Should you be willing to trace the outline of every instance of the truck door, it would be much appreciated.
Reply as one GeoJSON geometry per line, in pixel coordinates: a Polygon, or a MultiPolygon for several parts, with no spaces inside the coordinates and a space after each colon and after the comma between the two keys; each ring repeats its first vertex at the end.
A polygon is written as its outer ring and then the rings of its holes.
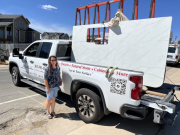
{"type": "Polygon", "coordinates": [[[20,72],[23,77],[26,78],[33,80],[34,76],[34,70],[35,58],[37,55],[37,51],[39,47],[39,42],[35,42],[37,43],[34,43],[27,48],[24,52],[23,54],[24,58],[21,60],[20,61],[20,72]]]}
{"type": "Polygon", "coordinates": [[[66,62],[67,61],[71,61],[71,43],[63,43],[63,41],[60,45],[60,42],[57,46],[56,56],[58,60],[60,68],[62,80],[63,80],[62,83],[62,85],[60,87],[61,91],[67,94],[70,94],[70,88],[72,79],[67,70],[69,69],[63,66],[62,67],[60,63],[64,61],[66,62]]]}
{"type": "Polygon", "coordinates": [[[44,71],[45,69],[48,65],[48,60],[51,48],[53,43],[51,42],[42,42],[40,46],[40,52],[39,50],[38,55],[36,59],[35,64],[34,73],[36,74],[36,78],[35,76],[34,80],[35,81],[41,84],[44,84],[44,71]]]}

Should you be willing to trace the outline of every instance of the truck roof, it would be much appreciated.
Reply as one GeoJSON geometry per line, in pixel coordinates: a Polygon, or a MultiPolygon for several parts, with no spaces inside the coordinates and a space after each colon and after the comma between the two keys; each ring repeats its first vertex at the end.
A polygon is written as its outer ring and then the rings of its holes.
{"type": "Polygon", "coordinates": [[[67,43],[72,42],[72,40],[68,40],[58,39],[49,39],[51,40],[47,39],[41,39],[43,40],[38,40],[35,42],[53,42],[60,43],[62,42],[65,43],[63,42],[67,43]]]}

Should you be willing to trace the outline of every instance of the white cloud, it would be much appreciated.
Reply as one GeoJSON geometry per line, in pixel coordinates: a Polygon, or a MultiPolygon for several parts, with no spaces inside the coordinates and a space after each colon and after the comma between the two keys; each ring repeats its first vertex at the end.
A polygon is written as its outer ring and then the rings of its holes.
{"type": "Polygon", "coordinates": [[[40,5],[41,8],[46,10],[50,10],[51,11],[53,9],[58,9],[58,8],[51,5],[40,5]]]}
{"type": "Polygon", "coordinates": [[[29,19],[31,23],[30,26],[32,28],[42,33],[45,32],[57,32],[62,33],[60,32],[65,33],[66,33],[70,35],[72,35],[72,27],[58,24],[47,24],[40,22],[37,21],[33,19],[29,19]]]}

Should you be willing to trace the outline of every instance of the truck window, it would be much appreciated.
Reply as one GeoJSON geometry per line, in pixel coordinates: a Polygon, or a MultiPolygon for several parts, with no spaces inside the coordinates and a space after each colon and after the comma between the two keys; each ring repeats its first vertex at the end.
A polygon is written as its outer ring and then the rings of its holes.
{"type": "Polygon", "coordinates": [[[56,55],[56,57],[70,57],[71,55],[71,44],[58,44],[56,55]]]}
{"type": "Polygon", "coordinates": [[[175,53],[176,49],[175,47],[169,47],[168,49],[168,53],[175,53]]]}
{"type": "Polygon", "coordinates": [[[27,56],[35,57],[39,46],[39,43],[35,43],[33,44],[25,51],[24,55],[27,56]]]}
{"type": "Polygon", "coordinates": [[[41,49],[40,54],[39,58],[40,57],[41,58],[46,58],[46,60],[49,56],[50,51],[51,49],[52,43],[44,42],[41,49]]]}

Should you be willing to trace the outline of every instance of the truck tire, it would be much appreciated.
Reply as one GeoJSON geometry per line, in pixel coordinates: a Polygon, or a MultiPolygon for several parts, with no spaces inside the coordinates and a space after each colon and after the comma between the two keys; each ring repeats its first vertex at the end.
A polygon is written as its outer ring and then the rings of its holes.
{"type": "Polygon", "coordinates": [[[94,123],[100,120],[104,115],[103,107],[101,98],[94,92],[92,90],[85,88],[83,88],[79,90],[78,91],[76,95],[76,101],[75,99],[76,110],[80,118],[86,123],[94,123]]]}
{"type": "Polygon", "coordinates": [[[14,66],[11,71],[12,79],[13,82],[15,86],[20,86],[21,82],[20,80],[20,76],[18,67],[14,66]]]}

